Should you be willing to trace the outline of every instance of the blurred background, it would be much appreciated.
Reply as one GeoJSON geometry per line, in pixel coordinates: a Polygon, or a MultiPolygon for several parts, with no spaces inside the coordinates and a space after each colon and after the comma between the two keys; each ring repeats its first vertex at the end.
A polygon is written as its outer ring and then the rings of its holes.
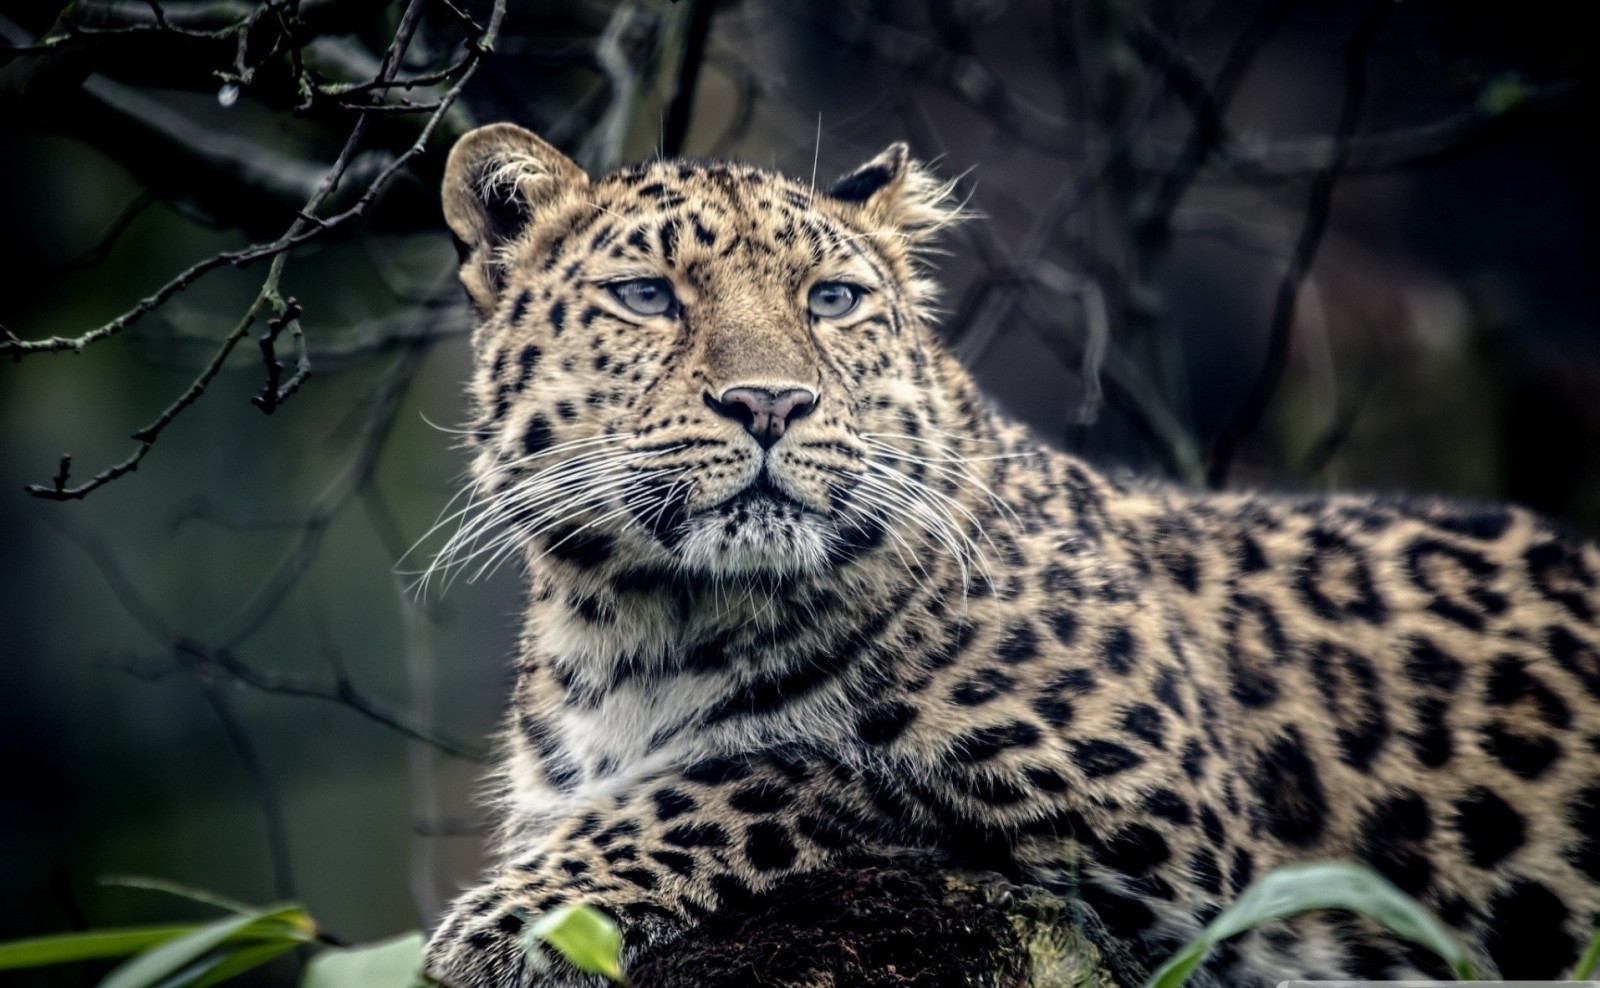
{"type": "MultiPolygon", "coordinates": [[[[482,812],[472,799],[504,700],[519,588],[510,568],[420,599],[409,588],[464,465],[448,428],[462,420],[468,324],[434,190],[448,143],[475,124],[509,119],[539,131],[594,172],[656,153],[730,156],[826,181],[898,139],[953,178],[979,218],[950,234],[937,262],[947,289],[941,332],[1001,404],[1092,462],[1198,486],[1413,491],[1516,501],[1600,535],[1600,307],[1595,294],[1597,203],[1593,50],[1577,4],[1251,0],[626,0],[622,3],[449,0],[79,0],[75,5],[9,0],[0,14],[0,286],[0,938],[193,914],[180,902],[101,881],[130,873],[180,881],[251,902],[298,899],[339,936],[365,940],[421,925],[478,870],[482,812]],[[121,331],[52,352],[25,341],[78,337],[131,313],[121,331]],[[150,297],[194,264],[213,264],[166,297],[150,297]]],[[[82,968],[41,974],[38,984],[92,984],[82,968]]],[[[293,966],[273,965],[257,981],[288,984],[293,966]]]]}

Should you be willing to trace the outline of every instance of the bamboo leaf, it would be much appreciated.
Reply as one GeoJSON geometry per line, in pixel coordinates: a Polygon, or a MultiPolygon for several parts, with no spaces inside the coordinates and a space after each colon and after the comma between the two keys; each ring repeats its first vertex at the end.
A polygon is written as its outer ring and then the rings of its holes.
{"type": "Polygon", "coordinates": [[[183,983],[190,988],[206,988],[226,981],[268,962],[300,945],[298,941],[284,940],[242,946],[218,956],[215,961],[193,980],[183,983]]]}
{"type": "Polygon", "coordinates": [[[9,970],[86,960],[128,956],[197,930],[199,924],[185,923],[108,929],[71,933],[20,940],[0,944],[0,970],[9,970]]]}
{"type": "Polygon", "coordinates": [[[531,935],[549,944],[582,972],[602,975],[617,983],[626,983],[621,961],[622,938],[619,930],[613,921],[594,908],[583,904],[571,904],[557,909],[538,920],[530,929],[531,935]]]}
{"type": "Polygon", "coordinates": [[[98,881],[103,885],[161,892],[238,914],[252,913],[258,910],[248,904],[204,890],[158,878],[134,875],[113,875],[103,877],[98,881]]]}
{"type": "Polygon", "coordinates": [[[421,984],[421,970],[425,938],[421,932],[413,932],[388,940],[356,947],[324,950],[312,960],[299,988],[414,988],[421,984]]]}
{"type": "Polygon", "coordinates": [[[182,971],[222,945],[231,941],[274,942],[292,945],[310,941],[316,928],[302,907],[290,905],[225,918],[196,928],[187,934],[165,942],[133,958],[112,971],[97,988],[149,988],[182,971]]]}
{"type": "Polygon", "coordinates": [[[1196,939],[1175,954],[1152,977],[1147,988],[1180,988],[1216,944],[1249,929],[1310,911],[1325,909],[1343,909],[1371,918],[1396,935],[1426,947],[1444,959],[1462,980],[1472,980],[1475,972],[1469,956],[1445,926],[1417,902],[1374,871],[1361,866],[1330,862],[1296,865],[1275,869],[1248,888],[1234,903],[1215,918],[1196,939]]]}

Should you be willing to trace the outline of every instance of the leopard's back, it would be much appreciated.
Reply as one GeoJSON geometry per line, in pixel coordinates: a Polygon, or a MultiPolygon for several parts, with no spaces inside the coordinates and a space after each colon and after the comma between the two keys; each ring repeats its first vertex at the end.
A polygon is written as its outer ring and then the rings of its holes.
{"type": "MultiPolygon", "coordinates": [[[[1124,622],[1083,618],[1077,632],[1097,638],[1098,682],[1110,682],[1106,740],[1136,753],[1179,748],[1174,781],[1133,825],[1120,818],[1098,852],[1117,876],[1107,884],[1145,906],[1156,930],[1166,901],[1227,901],[1270,867],[1294,861],[1340,859],[1366,862],[1429,907],[1503,973],[1554,978],[1567,971],[1600,921],[1600,549],[1528,512],[1496,506],[1379,497],[1275,498],[1106,487],[1102,489],[1104,538],[1115,542],[1132,598],[1124,622]]],[[[1326,925],[1326,973],[1373,977],[1431,970],[1417,957],[1375,946],[1326,925]]],[[[1280,952],[1268,934],[1238,941],[1223,958],[1255,952],[1258,967],[1304,974],[1308,947],[1304,936],[1280,952]]],[[[1050,613],[1049,565],[1039,566],[1040,606],[1050,613]]],[[[1146,920],[1117,895],[1103,913],[1146,920]]],[[[1106,613],[1107,607],[1079,606],[1078,615],[1106,613]]],[[[1098,702],[1084,691],[1079,707],[1098,702]]]]}

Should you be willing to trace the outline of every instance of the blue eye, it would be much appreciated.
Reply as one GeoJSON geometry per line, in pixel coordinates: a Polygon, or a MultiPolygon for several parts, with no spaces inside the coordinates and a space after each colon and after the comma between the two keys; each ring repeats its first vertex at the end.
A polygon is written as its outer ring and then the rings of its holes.
{"type": "Polygon", "coordinates": [[[650,316],[671,314],[677,308],[677,301],[669,282],[662,278],[638,278],[606,284],[605,288],[626,308],[639,315],[650,316]]]}
{"type": "Polygon", "coordinates": [[[822,318],[837,318],[846,315],[856,307],[865,290],[858,285],[842,282],[822,282],[813,287],[808,294],[808,308],[813,315],[822,318]]]}

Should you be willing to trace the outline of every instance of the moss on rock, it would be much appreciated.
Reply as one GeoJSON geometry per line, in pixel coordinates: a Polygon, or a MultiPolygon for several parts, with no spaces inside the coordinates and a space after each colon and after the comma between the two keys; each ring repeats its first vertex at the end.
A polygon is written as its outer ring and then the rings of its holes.
{"type": "Polygon", "coordinates": [[[890,864],[795,877],[735,916],[717,919],[636,964],[632,977],[637,988],[744,988],[755,985],[777,988],[937,988],[972,985],[981,988],[1112,988],[1097,951],[1070,921],[1066,903],[1038,891],[1019,888],[992,874],[951,873],[924,862],[890,864]]]}

